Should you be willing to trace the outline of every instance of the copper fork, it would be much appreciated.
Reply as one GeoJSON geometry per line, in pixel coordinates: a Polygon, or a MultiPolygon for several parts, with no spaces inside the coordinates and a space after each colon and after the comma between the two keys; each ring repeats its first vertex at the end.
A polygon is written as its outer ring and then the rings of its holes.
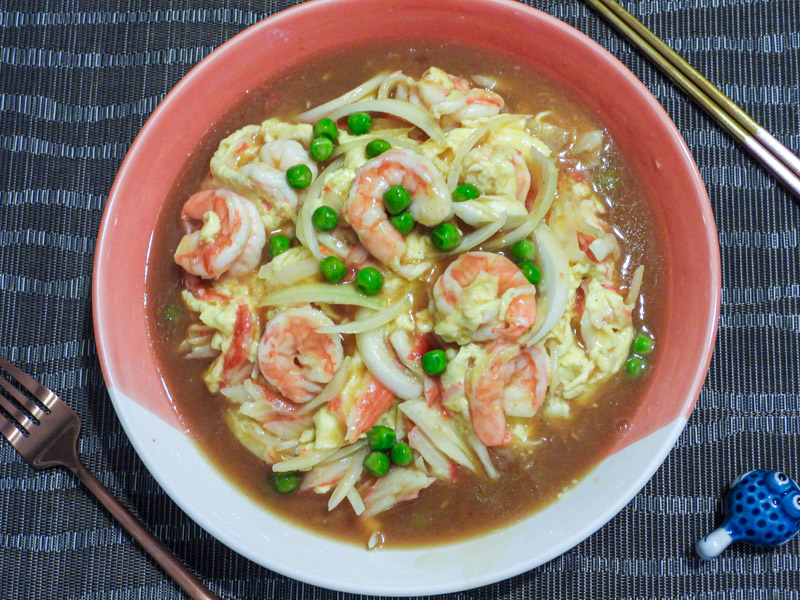
{"type": "Polygon", "coordinates": [[[76,445],[80,429],[80,418],[66,403],[50,390],[0,356],[0,365],[32,398],[0,375],[0,384],[12,398],[0,393],[0,431],[25,460],[37,470],[61,465],[73,472],[111,513],[127,532],[131,534],[153,558],[193,600],[218,600],[215,596],[99,482],[81,463],[77,454],[76,445]]]}

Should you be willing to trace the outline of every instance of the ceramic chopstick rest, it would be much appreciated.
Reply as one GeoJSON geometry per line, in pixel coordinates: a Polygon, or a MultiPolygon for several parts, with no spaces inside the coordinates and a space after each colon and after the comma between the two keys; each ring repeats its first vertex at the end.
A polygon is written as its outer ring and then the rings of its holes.
{"type": "Polygon", "coordinates": [[[725,500],[725,519],[721,526],[696,543],[696,551],[703,560],[715,558],[732,543],[740,541],[759,546],[778,546],[791,540],[800,530],[800,487],[797,483],[782,472],[759,469],[748,472],[736,479],[731,485],[725,500]]]}

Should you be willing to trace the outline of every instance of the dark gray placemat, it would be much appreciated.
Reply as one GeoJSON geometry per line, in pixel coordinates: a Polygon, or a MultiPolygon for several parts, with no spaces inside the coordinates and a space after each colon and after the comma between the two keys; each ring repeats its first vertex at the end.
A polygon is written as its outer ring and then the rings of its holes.
{"type": "MultiPolygon", "coordinates": [[[[84,422],[79,451],[88,467],[215,591],[225,598],[345,598],[350,596],[298,583],[253,564],[214,540],[175,506],[142,465],[120,427],[107,396],[93,341],[90,298],[92,258],[103,207],[116,171],[137,131],[168,90],[201,58],[243,28],[295,2],[201,1],[193,0],[153,1],[0,0],[0,352],[67,398],[84,422]]],[[[697,408],[672,454],[648,485],[613,521],[579,546],[538,569],[503,582],[448,598],[557,598],[784,599],[800,597],[800,544],[797,539],[774,551],[735,546],[714,562],[702,564],[691,553],[694,541],[718,523],[719,496],[734,476],[753,467],[781,468],[797,478],[800,434],[800,204],[794,201],[720,129],[580,1],[527,0],[532,5],[568,22],[608,48],[649,87],[676,123],[694,155],[707,185],[718,226],[723,266],[723,305],[715,356],[697,408]]],[[[34,472],[4,440],[0,445],[0,599],[178,599],[184,596],[71,475],[61,470],[34,472]]],[[[645,0],[623,4],[797,153],[800,147],[800,3],[796,0],[645,0]]]]}

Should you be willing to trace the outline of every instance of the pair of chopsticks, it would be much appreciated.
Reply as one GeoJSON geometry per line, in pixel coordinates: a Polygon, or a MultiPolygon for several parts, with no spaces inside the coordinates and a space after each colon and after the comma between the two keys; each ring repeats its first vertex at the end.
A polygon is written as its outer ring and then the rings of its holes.
{"type": "Polygon", "coordinates": [[[796,197],[800,200],[800,158],[794,154],[678,54],[614,0],[584,0],[604,17],[630,42],[641,51],[690,96],[731,135],[739,142],[796,197]]]}

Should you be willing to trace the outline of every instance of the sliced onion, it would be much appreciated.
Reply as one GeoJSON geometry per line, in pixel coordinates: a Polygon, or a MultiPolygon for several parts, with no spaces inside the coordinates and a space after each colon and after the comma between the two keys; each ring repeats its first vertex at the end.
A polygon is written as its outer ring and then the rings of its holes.
{"type": "Polygon", "coordinates": [[[313,212],[321,205],[322,191],[324,186],[324,182],[327,178],[328,174],[332,173],[339,169],[343,164],[344,160],[340,158],[329,164],[318,176],[312,183],[307,190],[304,202],[298,214],[296,230],[297,236],[299,240],[312,254],[318,260],[322,260],[323,257],[320,251],[319,244],[313,224],[312,220],[313,212]]]}
{"type": "Polygon", "coordinates": [[[335,158],[353,149],[365,146],[370,142],[377,139],[385,140],[394,148],[399,148],[412,149],[420,145],[412,141],[400,139],[396,137],[383,135],[379,132],[371,135],[364,135],[357,138],[337,145],[332,152],[331,157],[335,158]]]}
{"type": "Polygon", "coordinates": [[[422,378],[423,372],[421,368],[419,360],[412,360],[408,357],[412,355],[412,342],[408,332],[401,329],[397,329],[389,335],[389,340],[400,362],[413,373],[422,378]]]}
{"type": "Polygon", "coordinates": [[[440,142],[444,141],[444,135],[437,121],[431,114],[421,107],[412,103],[394,99],[380,99],[376,100],[366,100],[338,108],[326,116],[334,120],[358,112],[379,112],[392,115],[416,126],[423,131],[431,138],[440,142]]]}
{"type": "Polygon", "coordinates": [[[408,433],[408,442],[411,447],[416,450],[429,467],[431,472],[437,477],[448,480],[452,478],[455,471],[453,462],[440,450],[436,446],[422,431],[419,427],[415,427],[408,433]]]}
{"type": "Polygon", "coordinates": [[[534,329],[535,333],[526,343],[532,345],[545,336],[559,321],[566,310],[569,293],[569,265],[566,257],[559,245],[557,239],[547,225],[541,224],[535,229],[534,236],[537,247],[537,252],[542,269],[542,279],[538,287],[539,294],[546,304],[546,311],[538,313],[534,329]]]}
{"type": "Polygon", "coordinates": [[[347,105],[357,101],[369,94],[377,90],[389,72],[382,72],[377,75],[344,94],[336,98],[316,107],[306,111],[297,116],[299,120],[312,123],[326,116],[333,111],[347,105]]]}
{"type": "Polygon", "coordinates": [[[643,279],[644,271],[644,265],[639,265],[634,272],[625,300],[625,304],[631,306],[635,303],[639,295],[643,279]]]}
{"type": "Polygon", "coordinates": [[[421,399],[402,403],[400,406],[403,413],[407,415],[440,451],[456,462],[475,472],[476,466],[472,459],[469,445],[457,429],[453,419],[445,419],[439,411],[429,408],[425,400],[421,399]]]}
{"type": "Polygon", "coordinates": [[[331,334],[356,334],[363,333],[382,326],[392,321],[404,312],[411,308],[411,300],[409,296],[404,296],[402,299],[396,302],[391,306],[363,318],[357,319],[351,322],[342,324],[322,327],[316,330],[320,333],[331,334]]]}
{"type": "Polygon", "coordinates": [[[423,394],[423,385],[421,380],[398,361],[388,341],[386,325],[356,335],[357,345],[364,362],[372,375],[397,396],[403,399],[413,399],[420,398],[423,394]]]}
{"type": "Polygon", "coordinates": [[[365,506],[362,497],[354,486],[348,493],[346,497],[349,501],[354,511],[357,516],[361,515],[365,511],[365,506]]]}
{"type": "Polygon", "coordinates": [[[298,456],[290,458],[274,464],[272,468],[273,472],[281,472],[298,470],[303,471],[309,470],[318,464],[332,457],[334,451],[330,450],[318,450],[311,449],[298,456]]]}
{"type": "Polygon", "coordinates": [[[375,310],[379,310],[383,307],[380,301],[365,296],[350,286],[336,286],[324,283],[309,283],[281,290],[270,294],[261,300],[259,306],[285,305],[309,302],[317,303],[359,306],[375,310]]]}
{"type": "Polygon", "coordinates": [[[496,216],[495,220],[484,226],[476,229],[472,232],[464,237],[458,246],[446,254],[460,254],[473,248],[484,242],[490,238],[505,225],[507,215],[504,211],[502,214],[496,216]]]}
{"type": "Polygon", "coordinates": [[[486,472],[492,479],[496,479],[500,477],[500,474],[493,464],[487,448],[479,439],[473,430],[470,430],[467,434],[467,440],[478,457],[486,472]]]}
{"type": "Polygon", "coordinates": [[[526,221],[521,225],[490,244],[486,249],[495,250],[506,247],[522,239],[526,238],[535,230],[549,210],[554,200],[557,189],[558,172],[554,162],[540,153],[536,148],[530,147],[531,156],[539,167],[540,182],[537,197],[526,221]]]}
{"type": "Polygon", "coordinates": [[[405,468],[403,469],[393,469],[385,476],[376,481],[364,498],[365,510],[363,514],[364,518],[373,516],[391,508],[400,502],[410,499],[415,498],[419,491],[431,485],[435,480],[416,470],[405,468]]]}
{"type": "Polygon", "coordinates": [[[598,237],[587,246],[598,261],[601,262],[614,251],[616,246],[611,236],[607,234],[603,234],[602,236],[598,237]]]}
{"type": "Polygon", "coordinates": [[[320,392],[317,396],[307,403],[302,406],[299,413],[311,413],[321,406],[338,396],[348,379],[353,358],[347,355],[344,359],[333,377],[320,392]]]}
{"type": "Polygon", "coordinates": [[[453,159],[447,181],[448,186],[453,189],[457,186],[461,174],[463,161],[471,149],[491,130],[512,121],[529,118],[529,115],[509,114],[502,114],[490,118],[482,125],[471,134],[466,139],[457,150],[453,159]]]}
{"type": "Polygon", "coordinates": [[[349,456],[350,463],[345,473],[330,496],[328,506],[329,511],[333,510],[341,501],[345,499],[354,488],[363,471],[363,461],[369,451],[366,447],[350,457],[349,456]]]}
{"type": "Polygon", "coordinates": [[[317,239],[319,244],[325,247],[334,255],[343,260],[347,255],[351,247],[343,240],[329,233],[317,233],[317,239]]]}

